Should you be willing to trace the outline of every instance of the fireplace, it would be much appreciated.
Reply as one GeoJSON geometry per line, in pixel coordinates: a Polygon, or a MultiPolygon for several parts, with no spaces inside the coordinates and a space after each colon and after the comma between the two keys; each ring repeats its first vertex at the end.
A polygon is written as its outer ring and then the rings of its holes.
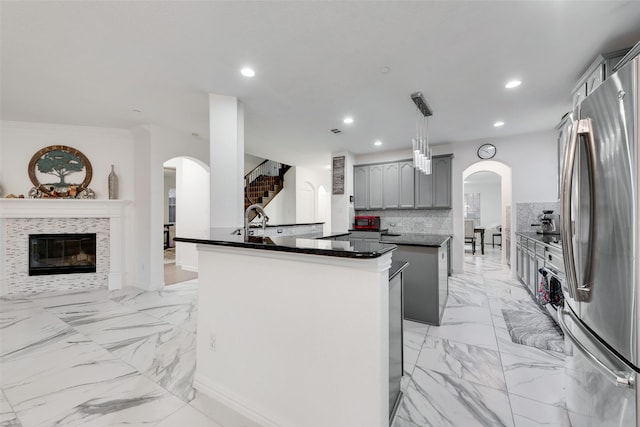
{"type": "Polygon", "coordinates": [[[81,273],[96,273],[96,233],[64,233],[62,234],[29,234],[29,276],[81,273]]]}

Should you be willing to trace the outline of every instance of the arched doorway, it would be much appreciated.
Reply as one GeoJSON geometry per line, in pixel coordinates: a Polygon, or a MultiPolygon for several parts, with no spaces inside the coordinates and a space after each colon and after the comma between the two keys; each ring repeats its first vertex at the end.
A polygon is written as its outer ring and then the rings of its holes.
{"type": "Polygon", "coordinates": [[[194,244],[184,243],[174,243],[172,239],[175,235],[207,238],[209,233],[210,208],[209,201],[210,194],[209,189],[210,182],[208,166],[197,160],[186,157],[175,157],[163,163],[164,171],[163,202],[164,206],[164,284],[168,285],[196,278],[198,269],[198,257],[194,244]]]}
{"type": "MultiPolygon", "coordinates": [[[[500,178],[500,212],[499,217],[500,223],[494,225],[501,225],[502,229],[502,250],[501,259],[502,263],[508,263],[513,249],[512,244],[511,230],[512,216],[512,176],[511,167],[503,163],[495,161],[483,161],[472,164],[462,172],[463,189],[470,177],[477,173],[492,174],[500,178]]],[[[455,219],[460,222],[459,229],[464,231],[464,212],[460,212],[455,219]]],[[[485,234],[485,245],[491,244],[491,235],[485,234]]],[[[464,258],[464,247],[458,253],[460,257],[464,258]]],[[[464,195],[465,191],[462,191],[462,205],[464,208],[464,195]]],[[[464,246],[464,239],[460,239],[463,246],[464,246]]],[[[481,224],[487,226],[494,224],[481,224]]],[[[483,175],[489,177],[493,175],[483,175]]],[[[490,217],[495,219],[495,216],[490,217]]]]}

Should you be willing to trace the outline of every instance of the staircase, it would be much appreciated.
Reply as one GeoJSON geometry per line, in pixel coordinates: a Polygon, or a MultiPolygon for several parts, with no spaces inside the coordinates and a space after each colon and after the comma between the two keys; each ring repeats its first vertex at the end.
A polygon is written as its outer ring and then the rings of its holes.
{"type": "MultiPolygon", "coordinates": [[[[259,204],[264,207],[282,190],[284,183],[284,176],[291,166],[270,160],[265,160],[245,176],[245,193],[244,206],[245,210],[252,204],[259,204]]],[[[250,221],[255,218],[257,212],[251,212],[249,218],[250,221]]]]}

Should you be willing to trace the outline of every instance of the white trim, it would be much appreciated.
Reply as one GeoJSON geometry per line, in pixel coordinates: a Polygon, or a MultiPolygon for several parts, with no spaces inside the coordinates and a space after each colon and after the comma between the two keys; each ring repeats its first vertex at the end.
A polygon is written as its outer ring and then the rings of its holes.
{"type": "Polygon", "coordinates": [[[194,388],[211,398],[218,401],[224,405],[264,427],[294,427],[284,422],[258,412],[252,408],[250,402],[246,401],[239,396],[217,385],[202,375],[196,374],[194,377],[194,388]]]}
{"type": "Polygon", "coordinates": [[[132,202],[127,200],[102,200],[88,199],[84,200],[74,199],[0,199],[0,218],[81,218],[105,218],[122,217],[124,207],[132,202]]]}

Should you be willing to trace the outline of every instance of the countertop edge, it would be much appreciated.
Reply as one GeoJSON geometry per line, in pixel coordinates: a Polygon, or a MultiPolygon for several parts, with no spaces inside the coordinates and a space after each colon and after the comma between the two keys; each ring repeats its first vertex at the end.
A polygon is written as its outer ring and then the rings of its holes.
{"type": "Polygon", "coordinates": [[[304,254],[334,257],[358,259],[370,259],[377,258],[396,249],[396,245],[392,243],[387,243],[388,246],[379,251],[361,252],[344,251],[327,249],[307,248],[296,248],[289,246],[281,246],[257,243],[243,242],[236,242],[220,240],[197,239],[176,237],[174,241],[179,242],[200,244],[229,247],[242,248],[257,250],[263,250],[304,254]]]}

